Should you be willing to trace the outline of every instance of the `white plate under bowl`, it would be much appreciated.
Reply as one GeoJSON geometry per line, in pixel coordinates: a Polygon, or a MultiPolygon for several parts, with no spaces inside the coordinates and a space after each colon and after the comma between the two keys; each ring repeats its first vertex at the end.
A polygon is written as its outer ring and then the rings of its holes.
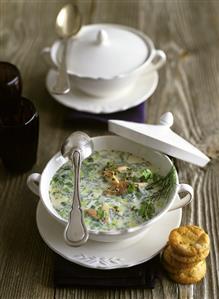
{"type": "Polygon", "coordinates": [[[68,94],[62,95],[57,95],[52,93],[52,89],[54,86],[56,81],[57,71],[53,69],[50,69],[47,75],[46,80],[46,85],[47,89],[50,94],[56,101],[65,106],[74,109],[81,111],[93,113],[97,114],[102,113],[110,113],[127,110],[128,109],[136,106],[145,101],[153,94],[157,87],[159,78],[157,70],[145,76],[141,76],[137,81],[133,87],[128,93],[122,94],[121,95],[118,91],[118,95],[109,97],[101,98],[90,96],[84,93],[77,89],[72,89],[68,94]]]}
{"type": "Polygon", "coordinates": [[[142,263],[150,259],[160,252],[166,244],[167,242],[170,231],[180,225],[182,216],[182,210],[180,209],[171,212],[167,212],[162,218],[151,226],[140,238],[111,243],[98,242],[89,240],[86,244],[80,247],[71,247],[65,244],[63,237],[64,226],[56,221],[46,210],[41,201],[39,201],[36,216],[37,224],[40,235],[47,245],[55,252],[67,260],[86,267],[106,270],[129,267],[142,263]]]}

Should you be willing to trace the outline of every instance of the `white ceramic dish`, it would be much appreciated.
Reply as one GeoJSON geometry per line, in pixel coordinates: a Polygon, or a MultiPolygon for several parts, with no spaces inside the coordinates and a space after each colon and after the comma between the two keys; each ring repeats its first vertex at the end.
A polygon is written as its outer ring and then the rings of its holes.
{"type": "Polygon", "coordinates": [[[79,90],[75,87],[72,87],[70,93],[63,95],[57,95],[52,93],[52,89],[56,81],[57,71],[50,69],[47,75],[46,80],[46,86],[48,91],[53,98],[58,102],[66,107],[82,111],[96,114],[101,113],[112,113],[120,111],[123,111],[136,106],[147,100],[153,94],[157,87],[159,79],[158,73],[156,71],[152,72],[146,77],[140,76],[132,87],[128,94],[122,94],[118,91],[116,95],[108,97],[102,99],[94,97],[87,95],[79,90]]]}
{"type": "MultiPolygon", "coordinates": [[[[75,38],[69,39],[67,51],[67,70],[71,84],[71,88],[76,87],[87,94],[97,96],[101,98],[112,95],[116,95],[118,92],[127,94],[137,80],[141,76],[146,76],[152,71],[157,70],[165,64],[166,60],[166,56],[163,51],[155,49],[153,43],[150,38],[138,30],[125,26],[113,24],[92,24],[83,27],[75,38]]],[[[43,53],[48,55],[53,65],[58,66],[62,52],[62,42],[59,40],[54,42],[51,48],[44,48],[43,53]]]]}
{"type": "MultiPolygon", "coordinates": [[[[120,230],[106,232],[97,230],[89,230],[89,237],[90,239],[102,242],[113,242],[123,240],[139,234],[151,227],[151,225],[163,217],[168,211],[183,207],[191,201],[193,196],[193,190],[191,186],[184,184],[179,184],[177,174],[175,171],[176,179],[176,184],[173,185],[167,199],[164,207],[151,219],[137,226],[120,230]],[[187,194],[179,203],[173,204],[176,197],[179,192],[186,192],[187,194]]],[[[167,175],[173,165],[170,159],[165,155],[124,138],[117,136],[101,136],[92,138],[93,145],[95,151],[106,149],[117,150],[127,152],[127,151],[137,156],[144,158],[152,164],[161,176],[167,175]]],[[[58,153],[48,162],[41,175],[36,173],[33,174],[28,177],[27,183],[29,187],[35,194],[39,195],[43,203],[51,215],[56,221],[66,225],[67,221],[62,218],[53,207],[49,195],[49,188],[52,177],[61,166],[65,163],[65,159],[58,153]]]]}
{"type": "Polygon", "coordinates": [[[69,247],[63,240],[63,226],[58,223],[47,211],[41,201],[39,201],[37,209],[36,217],[38,229],[41,236],[45,243],[55,252],[69,261],[86,267],[106,270],[129,267],[142,263],[150,259],[160,252],[166,244],[170,231],[180,225],[182,216],[182,210],[180,209],[168,213],[158,221],[151,226],[149,230],[144,233],[137,240],[136,237],[124,241],[113,243],[102,243],[89,240],[83,247],[69,247]]]}

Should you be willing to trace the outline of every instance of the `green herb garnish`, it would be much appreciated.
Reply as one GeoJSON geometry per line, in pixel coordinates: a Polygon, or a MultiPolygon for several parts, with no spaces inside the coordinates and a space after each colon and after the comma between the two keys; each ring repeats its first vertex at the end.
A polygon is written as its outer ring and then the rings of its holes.
{"type": "Polygon", "coordinates": [[[141,204],[141,206],[139,210],[139,214],[142,218],[146,220],[151,219],[155,212],[154,203],[152,201],[146,200],[145,202],[141,204]]]}
{"type": "Polygon", "coordinates": [[[152,178],[153,175],[150,169],[144,169],[140,178],[141,182],[145,182],[152,178]]]}
{"type": "Polygon", "coordinates": [[[174,187],[176,184],[176,178],[175,169],[176,168],[172,167],[168,174],[164,177],[160,177],[155,181],[146,187],[145,190],[148,191],[148,195],[145,201],[141,203],[141,205],[139,211],[139,215],[143,217],[146,220],[151,219],[155,212],[156,212],[154,206],[155,208],[155,202],[161,202],[159,201],[165,202],[169,199],[174,187]]]}
{"type": "Polygon", "coordinates": [[[103,212],[102,208],[98,208],[97,211],[97,215],[99,219],[103,219],[104,217],[104,210],[103,212]]]}
{"type": "Polygon", "coordinates": [[[127,188],[128,193],[131,193],[136,191],[136,187],[134,183],[129,183],[128,187],[127,188]]]}

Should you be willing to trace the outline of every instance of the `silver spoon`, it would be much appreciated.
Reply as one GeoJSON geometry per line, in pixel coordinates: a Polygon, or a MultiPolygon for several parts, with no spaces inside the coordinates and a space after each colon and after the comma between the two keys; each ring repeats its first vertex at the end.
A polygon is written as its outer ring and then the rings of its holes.
{"type": "Polygon", "coordinates": [[[62,145],[61,152],[64,157],[69,159],[72,163],[74,170],[74,188],[72,208],[69,216],[68,223],[65,229],[64,234],[64,238],[67,244],[75,247],[83,245],[87,240],[89,235],[86,227],[84,221],[83,213],[81,208],[80,197],[80,170],[81,164],[83,160],[90,156],[93,150],[93,145],[90,137],[86,134],[82,132],[78,131],[79,132],[75,132],[68,137],[62,145]]]}
{"type": "Polygon", "coordinates": [[[59,37],[63,39],[63,50],[60,65],[59,63],[59,68],[57,80],[55,85],[53,88],[53,93],[58,94],[66,94],[70,89],[70,85],[68,76],[66,68],[66,58],[67,46],[68,38],[78,33],[82,25],[82,18],[77,6],[74,4],[67,4],[61,9],[56,18],[56,33],[57,33],[59,37]]]}

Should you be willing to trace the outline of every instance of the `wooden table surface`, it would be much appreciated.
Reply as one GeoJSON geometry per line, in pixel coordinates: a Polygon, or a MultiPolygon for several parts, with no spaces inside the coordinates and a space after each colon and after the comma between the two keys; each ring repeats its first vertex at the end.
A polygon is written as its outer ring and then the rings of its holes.
{"type": "MultiPolygon", "coordinates": [[[[210,156],[211,161],[206,168],[200,168],[178,160],[177,164],[181,181],[191,184],[195,191],[194,201],[183,210],[183,223],[200,225],[209,233],[211,240],[211,253],[207,260],[207,274],[204,280],[193,287],[193,298],[218,298],[219,294],[218,267],[219,253],[219,215],[219,94],[219,1],[212,1],[136,0],[124,1],[109,0],[92,2],[88,1],[79,1],[80,9],[84,16],[84,23],[104,22],[125,24],[140,29],[152,38],[157,48],[163,49],[167,54],[168,60],[166,66],[159,72],[160,76],[159,86],[149,102],[148,119],[149,123],[155,123],[161,114],[167,111],[173,111],[175,118],[174,129],[210,156]]],[[[20,68],[24,83],[23,94],[33,100],[40,114],[40,134],[37,164],[27,173],[20,175],[9,174],[0,163],[0,205],[1,209],[0,224],[0,298],[28,298],[133,298],[163,298],[168,299],[187,298],[186,292],[192,294],[192,289],[178,285],[163,277],[157,282],[154,290],[111,290],[55,289],[53,285],[53,254],[40,238],[36,225],[35,216],[38,199],[26,188],[26,177],[33,172],[41,172],[48,160],[58,151],[63,140],[72,131],[80,128],[65,122],[66,109],[54,101],[45,89],[45,78],[48,68],[44,63],[40,54],[42,48],[51,44],[56,37],[54,31],[54,20],[58,11],[66,1],[27,1],[0,1],[0,60],[6,60],[16,64],[20,68]]],[[[92,136],[105,133],[101,128],[86,130],[92,136]]]]}

